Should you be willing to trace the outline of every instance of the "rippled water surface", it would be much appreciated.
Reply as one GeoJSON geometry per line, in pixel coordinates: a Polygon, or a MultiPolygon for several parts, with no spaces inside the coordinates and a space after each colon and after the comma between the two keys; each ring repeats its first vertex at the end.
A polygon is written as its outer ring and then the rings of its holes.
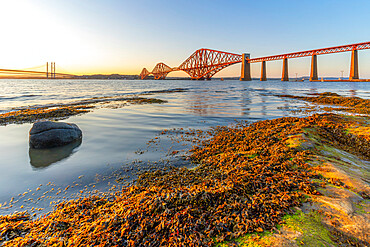
{"type": "MultiPolygon", "coordinates": [[[[169,150],[180,148],[166,139],[159,145],[152,145],[148,148],[147,142],[156,137],[163,129],[178,128],[200,128],[205,129],[211,126],[232,124],[235,120],[248,120],[252,121],[268,119],[291,115],[287,108],[305,104],[301,102],[279,98],[273,95],[280,94],[302,95],[329,91],[344,95],[349,95],[370,98],[370,82],[282,82],[277,80],[241,82],[236,80],[215,81],[167,80],[160,81],[148,80],[141,81],[117,80],[0,80],[0,113],[24,106],[72,102],[87,98],[106,96],[149,94],[141,97],[156,98],[169,101],[163,104],[133,105],[115,109],[100,108],[86,114],[72,117],[63,121],[75,123],[83,130],[83,138],[82,142],[51,150],[30,150],[28,144],[28,134],[31,124],[0,126],[0,203],[11,200],[14,196],[17,201],[12,208],[0,209],[0,214],[8,213],[19,209],[22,205],[28,209],[35,206],[35,200],[40,207],[48,209],[49,201],[60,199],[82,189],[89,185],[105,191],[116,179],[109,176],[118,171],[133,178],[141,165],[145,167],[168,157],[169,150]],[[75,186],[57,195],[54,192],[69,185],[75,186]],[[176,88],[187,89],[180,92],[165,92],[176,88]],[[18,195],[28,191],[19,199],[18,195]],[[108,179],[100,179],[105,175],[108,179]],[[54,188],[53,193],[48,191],[54,188]],[[36,200],[43,196],[42,200],[36,200]]],[[[175,165],[190,165],[185,160],[175,156],[170,159],[175,165]]]]}

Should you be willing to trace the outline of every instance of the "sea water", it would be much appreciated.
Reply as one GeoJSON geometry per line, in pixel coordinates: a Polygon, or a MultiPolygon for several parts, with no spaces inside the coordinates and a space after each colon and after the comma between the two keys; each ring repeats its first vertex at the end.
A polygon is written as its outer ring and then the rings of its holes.
{"type": "Polygon", "coordinates": [[[161,99],[168,102],[161,104],[130,105],[117,108],[97,108],[89,113],[71,117],[63,121],[77,124],[83,132],[83,142],[51,150],[30,150],[28,143],[28,133],[32,125],[28,123],[0,126],[0,203],[11,200],[16,201],[11,208],[0,208],[0,214],[5,214],[34,207],[44,208],[50,210],[50,202],[71,198],[73,194],[83,190],[98,189],[104,192],[117,183],[117,177],[122,176],[129,182],[136,178],[142,168],[154,168],[162,165],[191,166],[190,162],[180,155],[170,156],[171,151],[182,149],[181,143],[173,142],[166,138],[160,143],[152,142],[164,129],[181,128],[185,129],[192,128],[205,130],[213,126],[222,125],[229,125],[241,120],[254,121],[290,116],[303,116],[303,113],[289,110],[308,104],[300,101],[277,97],[278,94],[306,95],[314,93],[333,92],[346,96],[355,96],[370,99],[370,82],[283,82],[279,80],[259,81],[216,80],[207,81],[177,80],[0,80],[0,114],[29,106],[42,106],[61,103],[65,104],[95,97],[136,96],[161,99]]]}

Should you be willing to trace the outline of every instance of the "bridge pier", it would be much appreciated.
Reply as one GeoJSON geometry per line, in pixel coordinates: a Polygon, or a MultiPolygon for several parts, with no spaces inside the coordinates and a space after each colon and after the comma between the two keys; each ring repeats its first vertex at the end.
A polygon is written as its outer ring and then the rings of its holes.
{"type": "Polygon", "coordinates": [[[261,66],[261,74],[260,81],[265,81],[267,80],[266,75],[266,61],[262,61],[261,66]]]}
{"type": "Polygon", "coordinates": [[[286,58],[283,59],[283,64],[282,77],[281,81],[289,81],[288,68],[288,59],[286,58]]]}
{"type": "Polygon", "coordinates": [[[248,59],[250,58],[250,54],[243,53],[242,56],[241,74],[240,81],[251,81],[250,63],[249,63],[248,59]]]}
{"type": "Polygon", "coordinates": [[[350,74],[349,78],[350,80],[359,79],[358,62],[358,50],[352,50],[351,63],[350,70],[350,74]]]}
{"type": "Polygon", "coordinates": [[[311,81],[313,81],[318,80],[318,76],[317,61],[317,55],[312,55],[311,66],[310,82],[311,81]]]}

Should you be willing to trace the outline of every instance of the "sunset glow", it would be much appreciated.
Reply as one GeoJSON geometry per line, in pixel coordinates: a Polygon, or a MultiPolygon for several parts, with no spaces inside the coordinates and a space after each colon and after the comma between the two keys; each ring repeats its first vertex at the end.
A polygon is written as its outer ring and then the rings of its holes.
{"type": "Polygon", "coordinates": [[[234,246],[367,246],[370,242],[369,205],[370,137],[370,0],[181,0],[0,0],[0,246],[95,246],[116,247],[159,246],[163,247],[186,246],[199,247],[234,246]]]}
{"type": "MultiPolygon", "coordinates": [[[[273,0],[260,3],[253,1],[234,1],[226,3],[221,1],[211,1],[174,3],[170,1],[161,1],[155,4],[151,1],[86,1],[4,0],[0,2],[2,30],[2,40],[0,68],[13,69],[24,69],[40,66],[49,61],[56,61],[58,72],[78,74],[108,74],[112,73],[129,74],[139,74],[143,66],[150,70],[159,62],[163,62],[173,67],[178,66],[195,50],[201,48],[208,48],[237,53],[249,52],[254,57],[367,41],[370,32],[366,25],[369,19],[363,5],[368,5],[367,1],[360,1],[352,6],[351,15],[345,5],[346,1],[336,1],[334,6],[318,1],[290,2],[289,7],[280,8],[273,0]],[[325,10],[325,14],[311,15],[318,7],[325,10]],[[277,30],[285,30],[282,36],[277,30]]],[[[349,69],[348,62],[351,55],[347,53],[319,57],[319,75],[326,76],[339,76],[342,69],[347,73],[349,69]]],[[[290,62],[290,74],[309,75],[309,58],[302,58],[290,62]]],[[[267,64],[269,77],[281,77],[281,62],[272,62],[267,64]]],[[[217,76],[238,76],[240,72],[240,65],[234,65],[218,73],[217,76]]],[[[359,54],[362,69],[370,66],[370,55],[367,50],[359,54]]],[[[252,74],[259,75],[260,64],[251,66],[252,74]]],[[[170,76],[188,76],[183,72],[173,72],[170,76]]],[[[370,77],[369,72],[363,70],[362,77],[370,77]]]]}

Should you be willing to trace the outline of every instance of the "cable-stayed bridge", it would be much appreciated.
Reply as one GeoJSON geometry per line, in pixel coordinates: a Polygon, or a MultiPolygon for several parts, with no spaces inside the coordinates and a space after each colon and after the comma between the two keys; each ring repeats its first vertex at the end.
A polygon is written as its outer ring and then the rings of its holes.
{"type": "Polygon", "coordinates": [[[30,68],[22,69],[0,69],[0,78],[31,78],[40,79],[38,78],[47,79],[63,79],[74,78],[77,76],[76,75],[65,73],[56,72],[56,67],[55,62],[48,62],[45,64],[41,65],[30,68]]]}

